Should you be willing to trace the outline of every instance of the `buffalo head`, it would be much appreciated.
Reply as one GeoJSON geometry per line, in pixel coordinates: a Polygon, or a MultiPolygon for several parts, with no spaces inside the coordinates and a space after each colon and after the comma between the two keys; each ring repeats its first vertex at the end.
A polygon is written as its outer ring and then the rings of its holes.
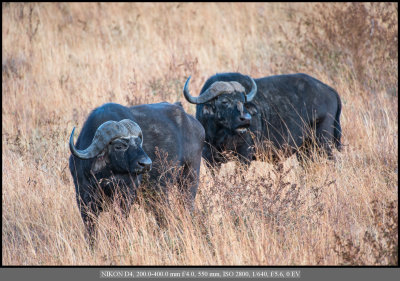
{"type": "Polygon", "coordinates": [[[71,152],[77,158],[85,160],[93,159],[92,170],[94,173],[105,170],[117,175],[130,174],[136,176],[150,170],[152,162],[142,148],[143,138],[141,129],[134,121],[125,119],[118,122],[114,121],[108,121],[99,126],[93,138],[91,145],[87,148],[83,150],[76,149],[73,142],[74,128],[71,134],[69,144],[71,152]]]}
{"type": "Polygon", "coordinates": [[[210,119],[214,120],[216,126],[223,128],[233,134],[240,134],[245,133],[250,126],[251,118],[252,118],[248,110],[246,109],[245,104],[251,101],[257,93],[257,87],[255,81],[250,77],[252,87],[249,93],[246,95],[244,87],[239,82],[233,81],[228,82],[220,81],[215,82],[198,97],[194,97],[190,95],[188,87],[189,81],[191,77],[189,77],[186,82],[183,90],[184,95],[188,102],[199,105],[203,105],[201,110],[204,118],[210,120],[210,119]]]}

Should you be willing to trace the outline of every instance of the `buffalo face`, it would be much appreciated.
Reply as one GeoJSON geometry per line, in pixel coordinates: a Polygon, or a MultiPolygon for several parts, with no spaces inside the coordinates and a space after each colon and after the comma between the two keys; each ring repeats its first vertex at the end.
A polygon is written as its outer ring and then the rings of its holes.
{"type": "Polygon", "coordinates": [[[203,115],[207,115],[213,119],[214,119],[218,127],[222,127],[227,130],[234,134],[241,134],[246,133],[250,125],[251,120],[251,116],[244,105],[245,103],[245,94],[238,92],[234,92],[229,94],[222,94],[216,98],[211,102],[203,105],[203,115]]]}
{"type": "Polygon", "coordinates": [[[90,146],[84,150],[77,150],[73,143],[73,139],[74,129],[70,138],[70,150],[75,157],[85,160],[93,159],[91,171],[95,174],[102,173],[100,174],[126,175],[134,176],[135,180],[141,174],[150,170],[152,162],[142,148],[143,136],[140,128],[135,122],[125,119],[119,122],[113,121],[108,121],[102,124],[97,130],[90,146]]]}
{"type": "Polygon", "coordinates": [[[191,103],[199,105],[202,105],[202,112],[205,119],[211,120],[215,120],[217,127],[221,127],[235,134],[242,134],[247,132],[251,122],[251,115],[244,105],[253,99],[257,92],[257,86],[254,80],[249,77],[251,86],[250,92],[246,95],[244,87],[239,83],[235,81],[226,82],[220,81],[215,82],[205,91],[199,97],[194,97],[189,93],[188,85],[190,78],[189,76],[185,84],[183,92],[186,99],[191,103]]]}
{"type": "Polygon", "coordinates": [[[111,142],[108,147],[108,151],[109,167],[115,173],[125,174],[126,173],[135,174],[135,175],[143,173],[151,169],[152,162],[145,152],[143,150],[141,146],[141,139],[138,137],[131,137],[129,138],[119,138],[111,142]]]}

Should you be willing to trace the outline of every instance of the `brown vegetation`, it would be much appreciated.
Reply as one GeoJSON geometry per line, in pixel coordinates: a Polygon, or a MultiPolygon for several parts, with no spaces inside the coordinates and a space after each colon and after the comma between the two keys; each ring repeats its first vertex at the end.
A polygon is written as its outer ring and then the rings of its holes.
{"type": "Polygon", "coordinates": [[[397,3],[327,3],[321,4],[283,3],[3,3],[2,90],[2,265],[350,265],[393,265],[397,263],[398,239],[397,225],[398,201],[398,8],[397,3]],[[208,76],[224,71],[236,71],[256,77],[287,73],[304,72],[334,87],[341,96],[343,105],[341,120],[345,147],[341,153],[335,152],[335,162],[320,158],[303,169],[294,157],[275,167],[263,161],[255,161],[247,171],[233,162],[226,163],[216,177],[202,164],[200,184],[193,217],[180,207],[179,196],[171,196],[171,210],[163,206],[167,224],[159,229],[152,213],[140,204],[135,204],[127,221],[115,222],[112,218],[113,210],[100,216],[98,245],[92,252],[84,240],[84,228],[75,200],[75,192],[68,166],[69,149],[66,141],[74,125],[79,130],[89,112],[97,106],[110,101],[126,105],[180,100],[187,111],[194,115],[195,107],[184,100],[182,90],[185,79],[192,74],[191,91],[197,94],[208,76]]]}

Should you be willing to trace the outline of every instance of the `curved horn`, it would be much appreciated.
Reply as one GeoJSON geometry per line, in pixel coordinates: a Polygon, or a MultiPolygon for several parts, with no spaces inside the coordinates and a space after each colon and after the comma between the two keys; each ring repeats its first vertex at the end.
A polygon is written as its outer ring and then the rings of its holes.
{"type": "Polygon", "coordinates": [[[69,144],[71,153],[78,158],[85,160],[93,158],[100,154],[109,143],[116,138],[121,137],[140,136],[141,132],[140,127],[134,122],[128,119],[125,119],[119,122],[113,121],[108,121],[99,126],[96,132],[92,142],[89,147],[84,150],[77,150],[74,145],[73,138],[75,127],[72,131],[70,138],[69,144]]]}
{"type": "Polygon", "coordinates": [[[191,76],[190,75],[185,83],[183,91],[185,97],[187,101],[193,104],[198,104],[198,98],[191,96],[188,88],[188,85],[191,78],[191,76]]]}
{"type": "Polygon", "coordinates": [[[140,137],[141,139],[141,144],[143,144],[143,136],[142,131],[139,125],[133,121],[129,119],[124,119],[119,122],[119,123],[123,124],[128,130],[130,136],[140,137]]]}
{"type": "Polygon", "coordinates": [[[246,96],[246,102],[248,102],[252,101],[252,100],[255,96],[257,92],[257,86],[254,80],[249,76],[249,78],[251,82],[252,86],[251,90],[246,96]]]}
{"type": "Polygon", "coordinates": [[[245,87],[244,89],[243,85],[236,81],[231,81],[228,83],[230,83],[236,92],[241,92],[245,93],[245,87]]]}
{"type": "Polygon", "coordinates": [[[213,83],[204,93],[197,97],[194,97],[190,95],[188,87],[189,81],[191,77],[190,75],[185,84],[183,92],[185,97],[188,102],[195,104],[200,104],[205,103],[220,95],[224,93],[229,93],[234,91],[234,88],[227,82],[218,81],[213,83]]]}

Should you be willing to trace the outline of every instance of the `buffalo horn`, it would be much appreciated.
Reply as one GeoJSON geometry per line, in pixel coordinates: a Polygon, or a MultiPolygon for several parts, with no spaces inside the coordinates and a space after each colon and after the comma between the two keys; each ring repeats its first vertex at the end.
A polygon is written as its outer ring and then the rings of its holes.
{"type": "MultiPolygon", "coordinates": [[[[190,75],[185,84],[183,92],[185,97],[188,102],[195,104],[202,104],[207,102],[222,94],[226,93],[230,93],[236,91],[242,92],[244,90],[243,86],[239,83],[235,81],[228,82],[218,81],[213,83],[204,93],[197,97],[192,96],[189,91],[189,81],[191,77],[190,75]]],[[[252,84],[252,88],[249,94],[246,95],[246,101],[251,101],[254,97],[257,91],[257,86],[254,80],[249,76],[252,84]]]]}
{"type": "Polygon", "coordinates": [[[252,86],[251,90],[246,96],[246,102],[248,102],[252,101],[252,100],[255,96],[257,92],[257,86],[254,80],[250,77],[248,78],[250,79],[252,86]]]}
{"type": "Polygon", "coordinates": [[[113,140],[117,138],[125,138],[133,136],[138,137],[142,137],[141,129],[136,123],[129,119],[125,119],[118,122],[114,121],[108,121],[99,126],[93,138],[93,140],[89,147],[83,150],[79,150],[75,148],[73,141],[75,126],[73,129],[70,138],[69,143],[70,149],[72,154],[78,158],[86,160],[91,159],[95,157],[100,154],[109,143],[113,140]]]}

